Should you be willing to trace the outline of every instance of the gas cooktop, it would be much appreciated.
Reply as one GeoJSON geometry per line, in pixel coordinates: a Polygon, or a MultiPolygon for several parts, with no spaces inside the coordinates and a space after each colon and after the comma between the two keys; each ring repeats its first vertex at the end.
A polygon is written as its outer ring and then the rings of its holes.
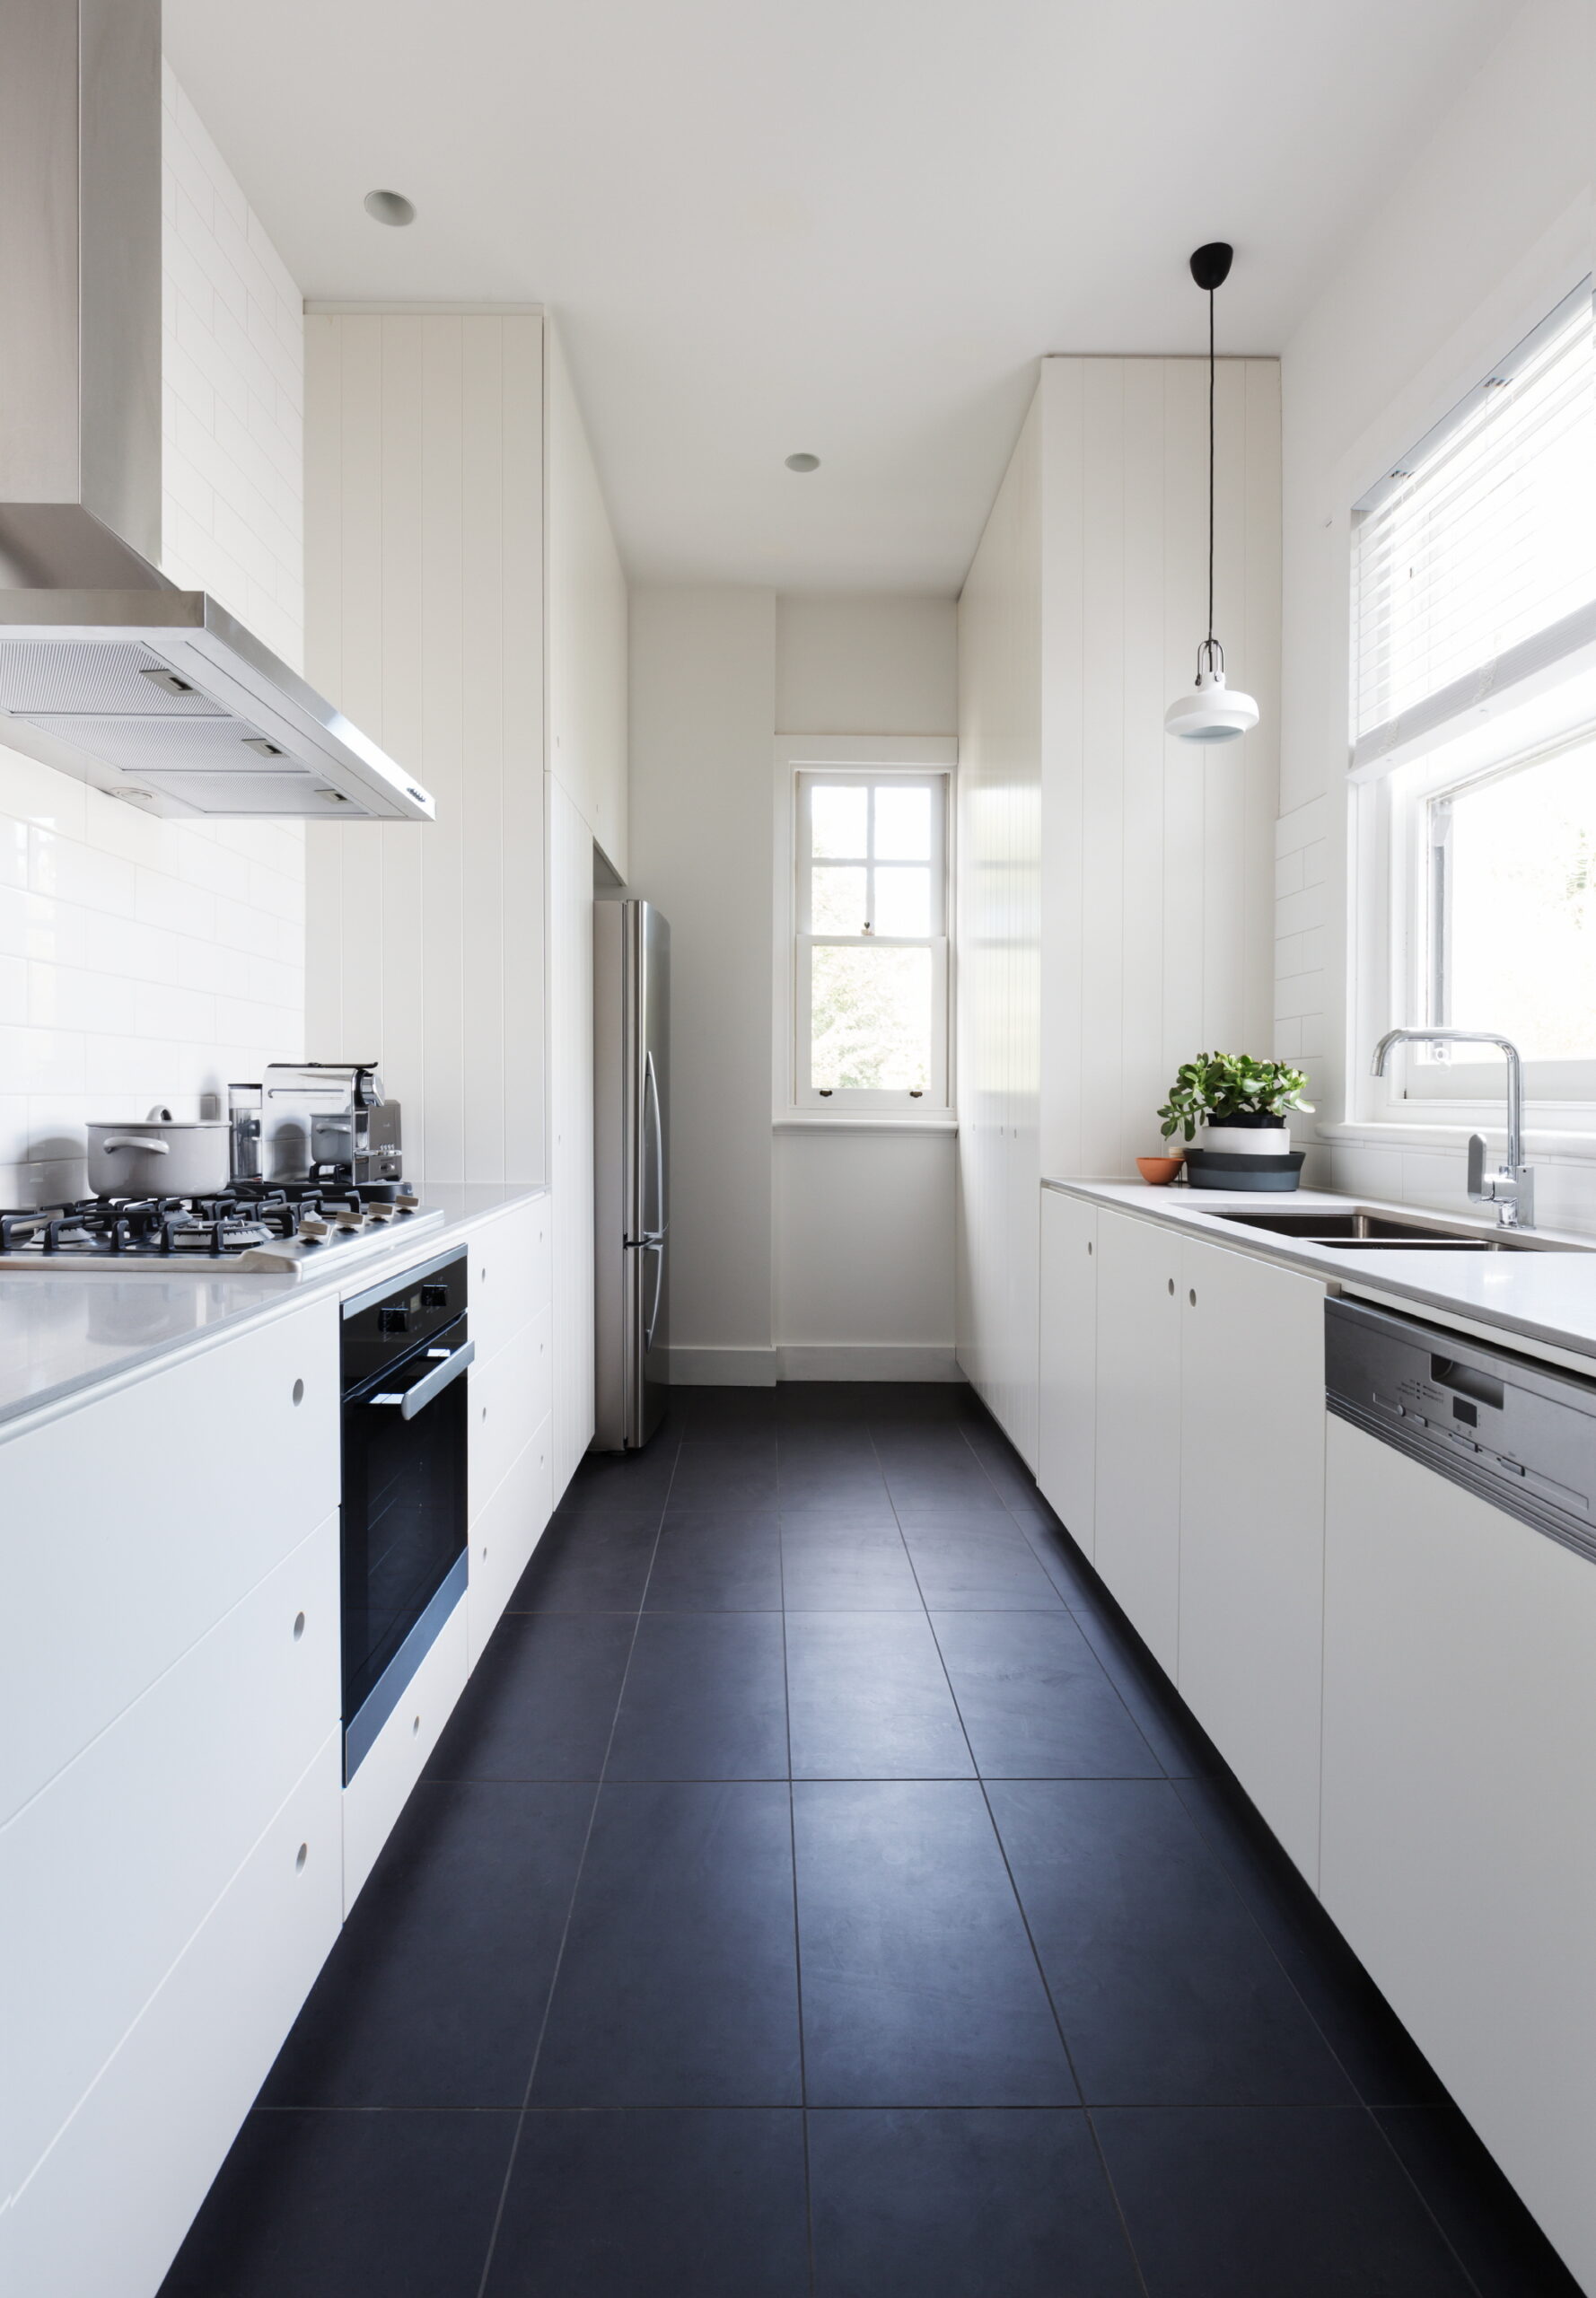
{"type": "Polygon", "coordinates": [[[0,1274],[22,1268],[125,1271],[224,1268],[236,1271],[306,1276],[389,1250],[401,1228],[408,1235],[442,1226],[443,1213],[423,1207],[404,1183],[368,1185],[338,1179],[284,1183],[235,1182],[225,1191],[206,1197],[98,1197],[0,1212],[0,1274]]]}

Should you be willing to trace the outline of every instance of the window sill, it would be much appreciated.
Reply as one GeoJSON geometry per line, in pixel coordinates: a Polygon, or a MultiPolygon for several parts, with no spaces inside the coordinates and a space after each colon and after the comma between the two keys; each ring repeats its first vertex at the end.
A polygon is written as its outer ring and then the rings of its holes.
{"type": "MultiPolygon", "coordinates": [[[[1462,1151],[1469,1134],[1483,1130],[1491,1140],[1505,1134],[1504,1122],[1500,1112],[1478,1124],[1460,1121],[1450,1124],[1399,1120],[1371,1120],[1322,1122],[1314,1127],[1314,1137],[1328,1144],[1462,1151]]],[[[1596,1162],[1596,1129],[1538,1127],[1531,1117],[1525,1126],[1524,1143],[1527,1154],[1574,1162],[1596,1162]]]]}
{"type": "Polygon", "coordinates": [[[772,1132],[817,1133],[829,1131],[858,1134],[957,1134],[959,1119],[951,1115],[898,1118],[815,1112],[785,1112],[772,1118],[772,1132]]]}

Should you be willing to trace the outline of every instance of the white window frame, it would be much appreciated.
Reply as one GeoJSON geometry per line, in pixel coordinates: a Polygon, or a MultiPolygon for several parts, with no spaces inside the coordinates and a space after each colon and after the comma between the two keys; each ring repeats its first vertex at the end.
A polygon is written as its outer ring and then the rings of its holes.
{"type": "MultiPolygon", "coordinates": [[[[1412,1148],[1440,1147],[1475,1129],[1500,1133],[1504,1110],[1504,1063],[1490,1057],[1432,1060],[1422,1045],[1397,1048],[1381,1079],[1370,1075],[1372,1048],[1388,1028],[1419,1024],[1425,1017],[1425,911],[1422,892],[1421,801],[1477,775],[1513,770],[1596,724],[1596,651],[1588,645],[1547,664],[1533,677],[1479,692],[1468,714],[1436,727],[1426,747],[1399,744],[1393,754],[1407,764],[1356,759],[1349,732],[1346,860],[1346,967],[1343,1042],[1346,1082],[1340,1123],[1320,1122],[1321,1136],[1402,1140],[1412,1148]]],[[[1443,381],[1391,408],[1340,467],[1345,502],[1362,501],[1372,474],[1405,459],[1403,442],[1425,434],[1425,416],[1438,429],[1451,418],[1499,353],[1491,345],[1524,339],[1583,282],[1588,293],[1589,251],[1582,232],[1576,231],[1513,283],[1513,299],[1479,314],[1476,345],[1460,364],[1450,392],[1443,381]]],[[[1588,1064],[1529,1062],[1524,1072],[1526,1130],[1559,1154],[1596,1159],[1596,1071],[1588,1064]]],[[[1344,527],[1341,562],[1349,607],[1355,607],[1353,531],[1344,527]]],[[[1357,666],[1348,653],[1349,692],[1357,666]]]]}
{"type": "MultiPolygon", "coordinates": [[[[1431,806],[1436,799],[1532,767],[1571,746],[1596,741],[1591,680],[1570,680],[1558,715],[1571,722],[1561,732],[1545,732],[1546,712],[1526,713],[1515,741],[1511,720],[1466,733],[1455,741],[1357,790],[1356,875],[1383,894],[1365,921],[1361,969],[1367,994],[1361,999],[1355,1060],[1365,1075],[1362,1113],[1381,1122],[1474,1128],[1501,1125],[1504,1066],[1500,1057],[1470,1058],[1467,1048],[1411,1045],[1398,1048],[1381,1080],[1367,1077],[1368,1050],[1385,1029],[1434,1020],[1431,998],[1433,945],[1431,806]]],[[[1525,1061],[1523,1077],[1527,1120],[1540,1131],[1596,1135],[1596,1061],[1525,1061]]]]}
{"type": "Polygon", "coordinates": [[[775,753],[775,810],[773,1120],[778,1127],[949,1131],[955,1122],[951,1017],[955,959],[952,942],[955,741],[948,737],[834,737],[777,739],[775,753]],[[818,943],[848,943],[856,937],[808,932],[808,842],[800,827],[806,790],[816,780],[847,778],[880,783],[901,776],[907,784],[942,785],[942,803],[934,830],[933,875],[940,882],[941,933],[905,943],[903,946],[932,946],[934,970],[934,1073],[931,1085],[917,1098],[903,1089],[856,1088],[821,1093],[808,1078],[808,952],[818,943]]]}

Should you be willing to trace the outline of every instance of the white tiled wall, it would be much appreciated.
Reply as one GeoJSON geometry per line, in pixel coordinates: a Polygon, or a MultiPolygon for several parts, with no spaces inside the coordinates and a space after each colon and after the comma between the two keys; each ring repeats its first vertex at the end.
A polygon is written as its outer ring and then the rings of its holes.
{"type": "MultiPolygon", "coordinates": [[[[300,824],[158,820],[0,748],[0,1206],[82,1192],[84,1121],[141,1114],[158,1101],[188,1116],[233,1079],[258,1077],[263,1061],[303,1054],[304,844],[300,824]]],[[[299,293],[171,73],[164,86],[163,570],[182,584],[208,588],[294,666],[303,645],[303,324],[299,293]]]]}

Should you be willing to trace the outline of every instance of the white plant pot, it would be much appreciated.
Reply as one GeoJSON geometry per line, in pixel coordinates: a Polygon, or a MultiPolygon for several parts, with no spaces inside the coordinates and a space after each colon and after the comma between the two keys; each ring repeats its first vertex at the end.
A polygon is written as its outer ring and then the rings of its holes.
{"type": "Polygon", "coordinates": [[[1202,1146],[1215,1153],[1275,1156],[1288,1154],[1291,1149],[1290,1128],[1284,1125],[1267,1127],[1236,1127],[1222,1125],[1207,1125],[1203,1131],[1202,1146]]]}

